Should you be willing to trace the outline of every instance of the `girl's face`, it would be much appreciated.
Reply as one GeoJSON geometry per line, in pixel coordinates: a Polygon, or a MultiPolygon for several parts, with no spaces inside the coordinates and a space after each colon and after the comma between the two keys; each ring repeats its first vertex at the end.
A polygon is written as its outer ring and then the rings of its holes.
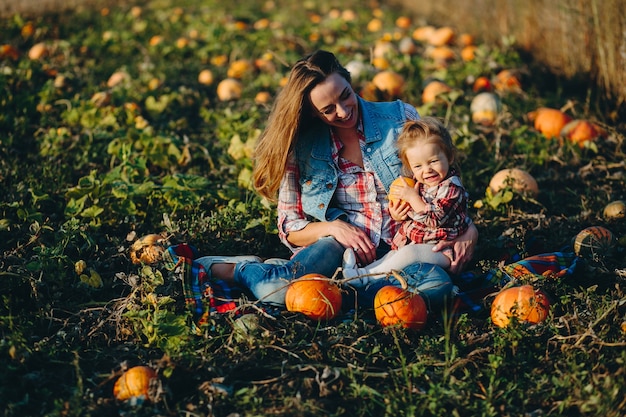
{"type": "Polygon", "coordinates": [[[313,88],[310,93],[310,102],[317,116],[326,123],[331,126],[341,128],[355,128],[358,118],[358,101],[356,95],[349,82],[336,73],[332,73],[322,82],[313,88]]]}
{"type": "Polygon", "coordinates": [[[445,179],[448,173],[450,162],[445,154],[439,145],[435,143],[419,142],[406,150],[406,158],[408,161],[416,181],[430,187],[438,184],[445,179]]]}

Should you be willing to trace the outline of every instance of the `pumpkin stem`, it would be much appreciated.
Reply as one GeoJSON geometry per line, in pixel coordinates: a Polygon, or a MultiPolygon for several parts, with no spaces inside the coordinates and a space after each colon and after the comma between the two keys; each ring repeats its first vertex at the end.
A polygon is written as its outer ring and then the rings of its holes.
{"type": "MultiPolygon", "coordinates": [[[[336,271],[331,280],[336,281],[340,285],[346,284],[352,280],[359,279],[366,277],[375,276],[377,277],[383,275],[380,273],[374,273],[358,275],[353,277],[340,279],[336,278],[338,274],[343,270],[340,266],[336,271]]],[[[405,278],[396,270],[393,270],[383,278],[379,279],[386,279],[392,276],[400,282],[402,289],[406,290],[408,288],[408,284],[405,278]]]]}
{"type": "Polygon", "coordinates": [[[407,281],[405,279],[397,270],[392,270],[391,273],[394,277],[395,278],[400,282],[402,289],[406,290],[408,287],[407,281]]]}

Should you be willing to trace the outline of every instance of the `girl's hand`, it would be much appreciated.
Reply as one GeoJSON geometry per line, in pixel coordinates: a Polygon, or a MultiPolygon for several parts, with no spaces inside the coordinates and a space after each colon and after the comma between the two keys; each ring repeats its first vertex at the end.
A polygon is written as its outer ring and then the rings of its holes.
{"type": "Polygon", "coordinates": [[[356,257],[360,264],[365,265],[369,264],[376,259],[376,248],[367,234],[361,229],[355,226],[340,220],[336,220],[329,222],[330,230],[330,235],[333,237],[346,248],[352,248],[355,252],[356,257]]]}
{"type": "Polygon", "coordinates": [[[412,207],[407,202],[399,200],[389,200],[389,211],[392,218],[397,221],[403,221],[409,218],[408,214],[412,207]]]}
{"type": "Polygon", "coordinates": [[[419,193],[418,185],[416,183],[415,188],[403,182],[392,185],[389,191],[389,201],[394,200],[401,201],[408,203],[414,211],[419,212],[423,210],[425,205],[423,202],[419,193]]]}

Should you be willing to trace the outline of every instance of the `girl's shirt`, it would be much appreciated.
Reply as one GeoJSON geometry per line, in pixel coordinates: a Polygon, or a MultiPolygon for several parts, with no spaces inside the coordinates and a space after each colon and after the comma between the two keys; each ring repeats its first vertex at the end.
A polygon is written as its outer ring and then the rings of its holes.
{"type": "Polygon", "coordinates": [[[411,219],[403,222],[393,240],[392,249],[396,249],[408,243],[430,243],[434,244],[442,240],[452,240],[461,235],[468,229],[471,220],[468,214],[468,195],[462,184],[461,180],[454,170],[452,169],[445,180],[438,185],[427,189],[423,184],[416,184],[423,201],[427,204],[426,210],[416,213],[410,212],[411,219]]]}
{"type": "MultiPolygon", "coordinates": [[[[330,144],[333,161],[339,173],[339,181],[331,202],[331,206],[340,208],[348,215],[344,220],[360,228],[367,233],[374,244],[378,246],[381,240],[391,245],[392,240],[397,231],[400,224],[392,219],[389,213],[388,206],[387,193],[376,172],[376,168],[367,157],[367,152],[363,152],[363,168],[339,156],[343,143],[332,134],[330,144]]],[[[301,248],[292,246],[287,240],[289,232],[301,230],[313,220],[303,212],[302,205],[298,167],[294,157],[290,157],[279,191],[278,209],[278,230],[281,241],[295,253],[301,248]]],[[[406,118],[414,120],[420,118],[414,106],[404,103],[406,118]]],[[[358,126],[359,139],[362,149],[365,144],[362,119],[358,126]]]]}

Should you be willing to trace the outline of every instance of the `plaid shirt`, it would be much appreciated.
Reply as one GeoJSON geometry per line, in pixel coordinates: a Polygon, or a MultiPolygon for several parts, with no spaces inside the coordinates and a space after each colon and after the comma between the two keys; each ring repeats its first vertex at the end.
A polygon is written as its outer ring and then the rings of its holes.
{"type": "Polygon", "coordinates": [[[410,242],[419,243],[436,243],[442,240],[452,240],[461,235],[467,230],[471,220],[468,215],[468,195],[455,171],[451,169],[446,179],[436,186],[427,189],[423,184],[416,184],[423,201],[427,204],[426,210],[418,213],[410,212],[411,220],[404,221],[393,240],[392,249],[396,249],[410,242]]]}
{"type": "MultiPolygon", "coordinates": [[[[379,179],[374,166],[364,157],[362,168],[339,156],[340,151],[344,144],[332,133],[331,143],[332,157],[339,173],[338,185],[331,203],[333,207],[339,207],[347,213],[348,217],[347,221],[365,231],[377,247],[382,240],[391,246],[392,240],[400,224],[391,218],[388,208],[387,192],[379,179]]],[[[281,241],[295,253],[302,248],[293,246],[286,240],[289,232],[301,230],[313,220],[303,212],[299,182],[299,172],[295,159],[290,157],[279,191],[278,212],[278,230],[281,241]]],[[[417,111],[413,106],[405,103],[406,118],[414,120],[419,118],[417,111]]],[[[366,143],[361,120],[358,126],[358,132],[361,148],[366,143]]]]}

